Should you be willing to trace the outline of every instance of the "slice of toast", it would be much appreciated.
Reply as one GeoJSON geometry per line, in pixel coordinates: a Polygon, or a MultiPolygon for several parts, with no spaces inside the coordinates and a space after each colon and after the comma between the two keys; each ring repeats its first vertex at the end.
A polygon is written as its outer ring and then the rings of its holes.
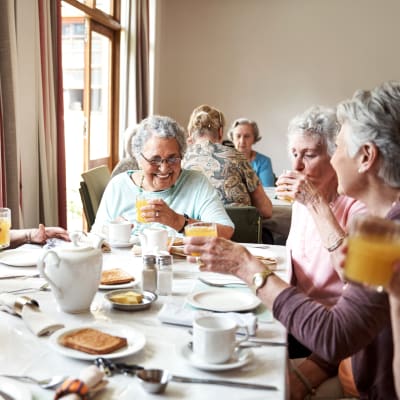
{"type": "Polygon", "coordinates": [[[96,329],[90,328],[83,328],[66,334],[62,335],[58,340],[61,345],[90,354],[106,354],[111,353],[121,348],[126,347],[128,343],[126,338],[116,336],[108,334],[96,329]]]}
{"type": "Polygon", "coordinates": [[[113,268],[115,269],[111,269],[103,271],[102,270],[101,279],[101,284],[108,285],[110,285],[128,283],[134,280],[134,277],[129,274],[125,271],[119,268],[113,268]]]}

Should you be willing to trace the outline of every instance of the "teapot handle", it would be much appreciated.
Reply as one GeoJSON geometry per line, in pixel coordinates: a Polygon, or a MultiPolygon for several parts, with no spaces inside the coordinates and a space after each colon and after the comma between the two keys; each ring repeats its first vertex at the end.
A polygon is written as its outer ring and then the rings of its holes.
{"type": "Polygon", "coordinates": [[[52,254],[57,260],[56,267],[59,268],[60,260],[60,259],[56,252],[52,250],[47,250],[39,257],[37,265],[41,275],[50,285],[51,287],[55,292],[57,296],[58,297],[62,297],[62,291],[49,277],[46,273],[45,270],[45,259],[46,259],[48,255],[52,254]]]}

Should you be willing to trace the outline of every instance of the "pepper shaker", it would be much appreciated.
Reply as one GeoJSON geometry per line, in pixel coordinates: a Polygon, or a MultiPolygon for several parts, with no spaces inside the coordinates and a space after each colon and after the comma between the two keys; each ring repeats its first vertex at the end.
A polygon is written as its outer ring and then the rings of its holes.
{"type": "Polygon", "coordinates": [[[156,292],[157,288],[157,280],[156,259],[156,255],[146,254],[142,256],[143,267],[142,276],[142,290],[147,291],[156,292]]]}

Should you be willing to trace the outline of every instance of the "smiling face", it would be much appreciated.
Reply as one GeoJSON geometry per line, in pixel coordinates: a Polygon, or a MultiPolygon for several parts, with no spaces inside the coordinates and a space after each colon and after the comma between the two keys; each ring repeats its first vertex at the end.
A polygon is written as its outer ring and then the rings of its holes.
{"type": "Polygon", "coordinates": [[[254,143],[254,138],[253,127],[248,124],[242,124],[234,128],[232,135],[233,142],[236,149],[246,155],[250,155],[252,150],[252,146],[254,143]]]}
{"type": "Polygon", "coordinates": [[[327,152],[326,146],[320,143],[320,141],[315,137],[308,135],[299,134],[291,137],[290,149],[293,169],[306,175],[313,184],[320,189],[329,184],[335,177],[335,172],[330,162],[330,157],[327,152]]]}
{"type": "Polygon", "coordinates": [[[180,158],[179,144],[175,138],[160,138],[153,135],[143,146],[142,155],[148,160],[159,158],[164,159],[160,166],[153,165],[142,157],[140,157],[140,164],[143,170],[144,176],[144,189],[150,191],[159,191],[167,189],[173,185],[177,180],[181,172],[181,163],[179,159],[175,164],[168,164],[165,160],[171,158],[180,158]]]}

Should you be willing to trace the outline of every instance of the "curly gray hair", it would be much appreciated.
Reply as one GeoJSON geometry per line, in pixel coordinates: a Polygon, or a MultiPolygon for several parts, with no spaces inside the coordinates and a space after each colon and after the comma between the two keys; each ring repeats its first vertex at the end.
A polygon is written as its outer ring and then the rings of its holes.
{"type": "Polygon", "coordinates": [[[145,144],[151,137],[156,136],[160,138],[175,138],[178,143],[181,157],[183,157],[185,153],[187,145],[186,138],[186,134],[184,130],[176,121],[169,117],[165,116],[153,115],[142,120],[141,122],[137,127],[136,134],[132,143],[132,152],[138,160],[145,144]]]}
{"type": "Polygon", "coordinates": [[[400,82],[392,81],[384,83],[372,90],[360,90],[355,92],[352,99],[341,102],[338,106],[337,114],[338,120],[341,124],[347,123],[351,128],[345,139],[348,146],[348,152],[350,157],[354,156],[363,144],[368,142],[374,143],[379,150],[381,156],[378,176],[383,179],[386,184],[393,187],[400,187],[400,82]]]}
{"type": "Polygon", "coordinates": [[[245,118],[238,118],[233,122],[227,135],[230,140],[233,141],[233,136],[234,130],[237,126],[244,125],[249,125],[252,127],[254,139],[254,143],[260,141],[262,137],[260,135],[258,126],[256,122],[252,120],[245,118]]]}
{"type": "Polygon", "coordinates": [[[336,109],[322,106],[312,106],[301,114],[296,116],[290,121],[288,129],[288,136],[289,152],[294,137],[298,135],[306,135],[314,137],[322,145],[326,146],[327,152],[329,156],[332,156],[336,147],[336,138],[339,126],[336,116],[336,109]]]}

